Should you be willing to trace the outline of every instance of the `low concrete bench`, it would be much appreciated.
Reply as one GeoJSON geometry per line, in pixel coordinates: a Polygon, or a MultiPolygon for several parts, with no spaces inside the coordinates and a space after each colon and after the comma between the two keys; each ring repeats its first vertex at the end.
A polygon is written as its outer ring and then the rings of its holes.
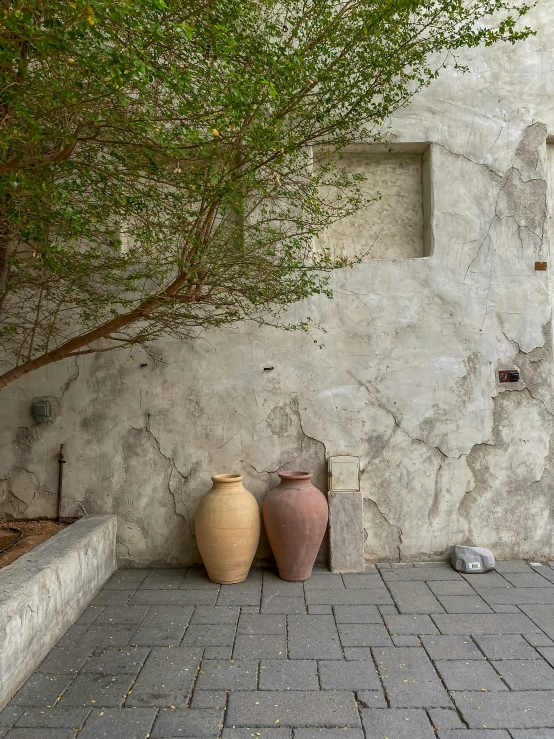
{"type": "Polygon", "coordinates": [[[117,520],[114,515],[83,518],[41,544],[5,568],[0,570],[0,709],[2,709],[21,685],[34,671],[59,639],[78,617],[116,569],[116,542],[117,520]]]}

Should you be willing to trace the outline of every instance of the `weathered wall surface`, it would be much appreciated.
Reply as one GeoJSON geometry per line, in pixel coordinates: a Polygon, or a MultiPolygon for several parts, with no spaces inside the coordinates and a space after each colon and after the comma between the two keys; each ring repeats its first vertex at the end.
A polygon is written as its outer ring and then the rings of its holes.
{"type": "MultiPolygon", "coordinates": [[[[54,515],[58,444],[66,443],[64,515],[117,513],[120,559],[131,564],[199,561],[193,535],[193,511],[215,472],[244,471],[246,486],[261,500],[283,467],[314,469],[318,485],[325,486],[325,455],[350,453],[361,456],[367,560],[443,557],[449,545],[462,542],[491,547],[498,557],[554,557],[554,507],[551,306],[549,272],[535,272],[534,261],[549,261],[547,136],[554,136],[554,1],[540,0],[530,19],[540,34],[519,46],[476,50],[466,56],[472,74],[447,73],[392,122],[392,137],[402,143],[430,143],[432,255],[424,258],[370,260],[334,275],[335,300],[315,299],[295,310],[320,320],[327,330],[321,350],[307,337],[244,325],[211,333],[195,343],[159,342],[150,356],[137,350],[132,357],[103,355],[59,364],[23,379],[0,393],[0,512],[15,516],[54,515]],[[55,416],[49,425],[34,426],[28,408],[33,397],[51,397],[55,416]],[[496,370],[520,368],[522,383],[499,386],[496,370]]],[[[267,556],[267,543],[261,542],[259,555],[267,556]]]]}

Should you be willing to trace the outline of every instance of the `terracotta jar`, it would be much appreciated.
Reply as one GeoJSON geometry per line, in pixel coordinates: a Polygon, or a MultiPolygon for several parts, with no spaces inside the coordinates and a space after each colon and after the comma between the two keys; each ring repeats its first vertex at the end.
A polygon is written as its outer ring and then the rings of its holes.
{"type": "Polygon", "coordinates": [[[311,484],[312,473],[297,471],[286,471],[278,474],[281,480],[280,484],[266,495],[263,506],[263,517],[269,541],[277,563],[280,577],[288,582],[305,581],[310,578],[314,562],[325,533],[328,519],[328,506],[325,496],[311,484]]]}
{"type": "Polygon", "coordinates": [[[195,517],[195,526],[197,543],[210,580],[217,583],[226,584],[242,582],[246,579],[259,542],[260,528],[260,513],[258,503],[254,497],[242,484],[243,476],[238,474],[220,474],[212,476],[213,486],[203,497],[198,506],[195,517]]]}

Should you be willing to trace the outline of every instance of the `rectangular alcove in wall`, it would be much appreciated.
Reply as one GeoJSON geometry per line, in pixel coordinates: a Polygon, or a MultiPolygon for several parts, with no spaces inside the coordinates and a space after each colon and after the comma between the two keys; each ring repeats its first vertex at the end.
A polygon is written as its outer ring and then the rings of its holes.
{"type": "MultiPolygon", "coordinates": [[[[329,248],[333,254],[351,258],[364,253],[363,261],[378,259],[412,259],[430,256],[432,251],[431,208],[431,146],[427,144],[396,144],[392,152],[381,146],[361,145],[347,147],[337,164],[348,172],[361,174],[367,179],[359,185],[363,195],[372,198],[378,193],[381,198],[364,206],[354,214],[338,221],[319,235],[315,247],[329,248]]],[[[314,168],[317,168],[318,154],[314,151],[314,168]]],[[[327,195],[334,198],[334,193],[330,190],[327,195]]]]}

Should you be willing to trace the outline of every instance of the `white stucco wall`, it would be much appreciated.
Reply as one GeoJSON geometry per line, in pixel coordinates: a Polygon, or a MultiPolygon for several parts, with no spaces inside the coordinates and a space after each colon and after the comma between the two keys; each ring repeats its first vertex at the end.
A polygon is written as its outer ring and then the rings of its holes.
{"type": "MultiPolygon", "coordinates": [[[[420,258],[373,259],[333,275],[335,299],[317,298],[296,307],[297,315],[307,313],[327,327],[322,350],[309,337],[243,325],[212,332],[194,343],[161,342],[153,348],[155,359],[138,350],[133,357],[102,355],[62,363],[26,377],[0,393],[0,513],[31,516],[54,515],[58,444],[66,443],[64,515],[118,513],[119,557],[133,564],[199,561],[192,531],[195,506],[216,472],[243,471],[246,485],[261,500],[282,467],[312,468],[321,487],[325,485],[325,455],[349,453],[361,456],[367,559],[440,559],[453,542],[490,546],[498,557],[554,558],[552,415],[552,352],[550,272],[535,272],[534,261],[549,261],[546,139],[554,134],[554,0],[540,0],[529,19],[539,34],[520,45],[473,50],[465,56],[472,74],[446,73],[391,122],[391,136],[396,142],[430,144],[432,256],[420,258]],[[51,397],[55,414],[51,425],[34,426],[29,410],[32,397],[51,397]],[[523,382],[513,386],[497,384],[497,369],[520,369],[523,382]]],[[[263,541],[258,554],[268,555],[263,541]]]]}

